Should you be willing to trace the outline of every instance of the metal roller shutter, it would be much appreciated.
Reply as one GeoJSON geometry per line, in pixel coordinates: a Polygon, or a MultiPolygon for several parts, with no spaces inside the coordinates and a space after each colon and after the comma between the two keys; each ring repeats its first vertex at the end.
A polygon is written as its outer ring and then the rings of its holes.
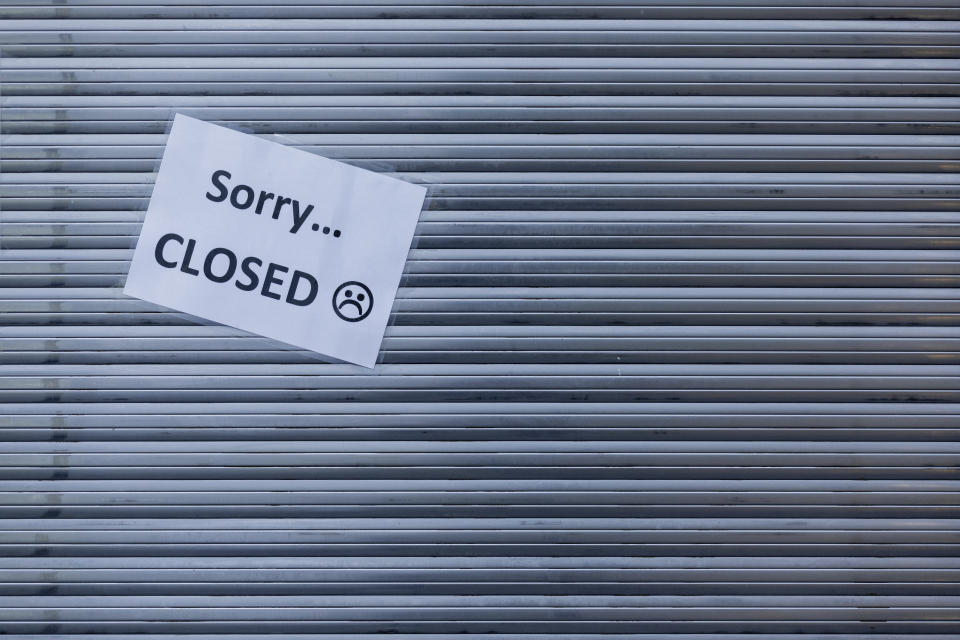
{"type": "Polygon", "coordinates": [[[2,208],[0,234],[0,630],[12,639],[25,635],[256,638],[275,633],[314,638],[487,634],[503,638],[784,638],[956,638],[960,633],[958,378],[958,7],[955,0],[691,0],[487,3],[474,0],[188,1],[79,0],[7,4],[2,10],[2,208]],[[391,168],[438,185],[422,220],[378,369],[330,365],[225,327],[201,326],[121,294],[115,286],[124,273],[172,109],[287,139],[304,148],[373,168],[391,168]]]}

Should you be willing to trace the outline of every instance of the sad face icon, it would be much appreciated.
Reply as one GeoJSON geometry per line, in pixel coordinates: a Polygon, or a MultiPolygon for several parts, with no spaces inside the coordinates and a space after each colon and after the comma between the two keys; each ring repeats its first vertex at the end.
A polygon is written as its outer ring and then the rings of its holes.
{"type": "Polygon", "coordinates": [[[372,310],[373,304],[373,294],[367,286],[357,281],[349,281],[342,284],[335,290],[332,300],[334,310],[338,317],[349,322],[357,322],[366,318],[372,310]]]}

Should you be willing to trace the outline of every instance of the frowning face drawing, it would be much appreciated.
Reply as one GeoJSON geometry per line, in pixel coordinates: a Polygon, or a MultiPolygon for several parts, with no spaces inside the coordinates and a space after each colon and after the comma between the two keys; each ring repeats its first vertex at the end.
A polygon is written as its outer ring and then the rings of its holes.
{"type": "Polygon", "coordinates": [[[366,318],[373,309],[373,294],[367,286],[357,281],[349,281],[340,285],[333,294],[332,303],[336,315],[347,322],[357,322],[366,318]]]}

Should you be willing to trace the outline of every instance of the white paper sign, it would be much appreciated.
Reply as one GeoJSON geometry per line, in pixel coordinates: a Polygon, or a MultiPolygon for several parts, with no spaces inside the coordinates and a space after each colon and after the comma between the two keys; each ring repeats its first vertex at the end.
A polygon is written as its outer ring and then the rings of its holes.
{"type": "Polygon", "coordinates": [[[374,366],[425,195],[425,188],[178,114],[174,120],[124,290],[128,295],[368,367],[374,366]]]}

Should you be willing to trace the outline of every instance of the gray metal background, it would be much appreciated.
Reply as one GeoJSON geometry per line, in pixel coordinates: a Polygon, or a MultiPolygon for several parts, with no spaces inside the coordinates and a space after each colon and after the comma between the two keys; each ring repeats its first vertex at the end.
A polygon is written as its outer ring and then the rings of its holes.
{"type": "Polygon", "coordinates": [[[800,631],[819,637],[957,638],[960,633],[957,517],[958,273],[958,7],[954,0],[692,0],[488,3],[465,0],[222,2],[79,0],[3,7],[2,196],[0,426],[0,630],[9,634],[208,634],[239,639],[269,633],[350,635],[497,633],[508,639],[616,634],[636,638],[778,637],[800,631]],[[296,137],[307,149],[373,167],[388,166],[438,185],[410,261],[377,371],[325,364],[226,328],[194,325],[113,289],[125,270],[172,106],[212,121],[296,137]]]}

